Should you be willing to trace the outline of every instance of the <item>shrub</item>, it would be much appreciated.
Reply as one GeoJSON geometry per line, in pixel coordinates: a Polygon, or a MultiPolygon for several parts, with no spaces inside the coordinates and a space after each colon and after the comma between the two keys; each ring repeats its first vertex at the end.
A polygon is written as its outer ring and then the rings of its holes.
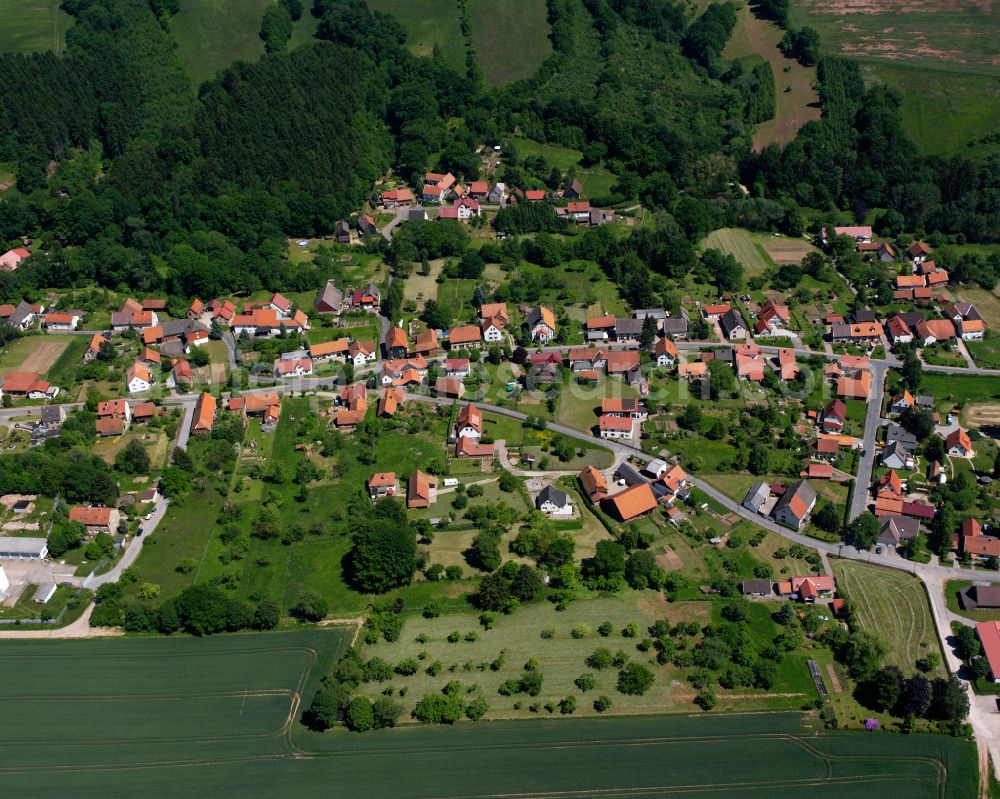
{"type": "Polygon", "coordinates": [[[595,710],[600,713],[607,711],[612,707],[612,700],[608,697],[603,695],[600,696],[594,701],[593,706],[595,710]]]}
{"type": "Polygon", "coordinates": [[[585,673],[574,680],[574,683],[579,690],[586,692],[593,690],[596,686],[596,681],[593,675],[589,673],[585,673]]]}
{"type": "Polygon", "coordinates": [[[617,690],[623,694],[639,696],[645,694],[653,684],[655,680],[654,674],[646,666],[636,663],[629,663],[619,671],[617,683],[617,690]]]}

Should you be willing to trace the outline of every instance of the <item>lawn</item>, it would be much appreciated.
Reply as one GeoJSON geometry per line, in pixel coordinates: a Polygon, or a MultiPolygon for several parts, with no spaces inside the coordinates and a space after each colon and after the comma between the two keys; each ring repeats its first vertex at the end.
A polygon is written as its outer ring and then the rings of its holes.
{"type": "Polygon", "coordinates": [[[472,36],[478,60],[488,84],[497,85],[531,77],[552,51],[549,35],[550,27],[546,18],[546,5],[544,0],[471,0],[468,4],[472,25],[472,36]]]}
{"type": "Polygon", "coordinates": [[[990,402],[1000,399],[1000,377],[940,374],[925,371],[920,388],[920,393],[934,395],[938,410],[944,411],[949,410],[955,403],[968,404],[990,402]]]}
{"type": "Polygon", "coordinates": [[[966,341],[965,345],[969,353],[978,367],[994,369],[1000,369],[1000,336],[992,331],[988,331],[985,339],[978,341],[966,341]]]}
{"type": "Polygon", "coordinates": [[[583,185],[585,195],[594,198],[610,193],[611,187],[617,182],[617,177],[604,166],[581,167],[582,151],[556,145],[539,143],[533,140],[522,138],[515,138],[512,143],[519,158],[530,156],[542,156],[550,168],[555,166],[564,171],[575,166],[577,170],[577,177],[583,185]]]}
{"type": "Polygon", "coordinates": [[[820,118],[819,98],[815,88],[816,68],[802,66],[798,61],[785,57],[777,47],[784,33],[775,23],[761,19],[751,12],[749,5],[741,5],[738,11],[738,21],[722,55],[728,59],[739,59],[756,56],[770,63],[774,74],[776,95],[775,118],[756,125],[753,137],[754,148],[759,149],[771,143],[786,144],[806,122],[820,118]]]}
{"type": "MultiPolygon", "coordinates": [[[[704,480],[737,502],[742,502],[752,486],[761,481],[771,484],[775,482],[788,483],[791,478],[777,474],[753,475],[746,473],[703,474],[704,480]]],[[[827,480],[813,480],[809,482],[816,490],[818,495],[841,506],[846,504],[848,490],[846,485],[827,480]]]]}
{"type": "Polygon", "coordinates": [[[59,374],[64,374],[69,365],[60,358],[71,345],[75,345],[75,350],[81,354],[86,345],[86,337],[70,335],[33,335],[22,337],[6,347],[0,353],[0,376],[10,371],[25,371],[36,372],[44,376],[58,366],[59,374]],[[77,343],[80,339],[84,342],[82,347],[77,343]]]}
{"type": "Polygon", "coordinates": [[[56,0],[5,0],[0,6],[0,52],[30,53],[50,51],[58,55],[65,49],[65,34],[74,21],[72,17],[61,9],[61,4],[56,0]]]}
{"type": "MultiPolygon", "coordinates": [[[[195,86],[215,76],[217,72],[237,61],[256,62],[264,53],[264,45],[259,35],[263,13],[274,0],[184,0],[180,5],[180,11],[170,19],[169,25],[182,59],[187,65],[195,86]]],[[[306,3],[301,19],[294,24],[291,46],[296,46],[309,41],[319,22],[310,16],[310,4],[306,3]]]]}
{"type": "MultiPolygon", "coordinates": [[[[889,647],[886,662],[898,666],[907,674],[913,672],[917,660],[928,653],[936,653],[943,663],[941,650],[924,587],[915,576],[893,569],[885,569],[854,561],[835,559],[833,563],[838,593],[846,598],[864,629],[881,637],[889,647]]],[[[945,672],[940,665],[933,676],[942,676],[945,672]]]]}
{"type": "Polygon", "coordinates": [[[459,13],[454,0],[369,0],[368,8],[393,15],[406,31],[408,48],[417,55],[430,56],[436,45],[440,48],[447,62],[461,73],[465,74],[465,62],[464,39],[459,24],[459,13]]]}

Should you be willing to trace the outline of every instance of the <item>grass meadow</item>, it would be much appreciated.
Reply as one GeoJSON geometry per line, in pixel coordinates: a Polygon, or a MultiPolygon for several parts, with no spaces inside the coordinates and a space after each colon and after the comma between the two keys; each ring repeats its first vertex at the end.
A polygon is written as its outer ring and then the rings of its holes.
{"type": "MultiPolygon", "coordinates": [[[[845,597],[860,621],[862,628],[881,636],[888,646],[887,663],[896,665],[907,674],[912,672],[918,659],[931,652],[943,659],[924,587],[916,577],[896,570],[880,568],[863,563],[836,559],[833,564],[839,594],[845,597]]],[[[944,669],[939,666],[933,676],[944,676],[944,669]]]]}
{"type": "Polygon", "coordinates": [[[465,73],[465,54],[464,39],[459,24],[459,14],[455,0],[368,0],[368,5],[371,10],[390,14],[395,17],[407,32],[407,47],[417,55],[430,56],[437,45],[440,49],[447,62],[461,73],[465,73]]]}
{"type": "Polygon", "coordinates": [[[59,0],[4,0],[0,5],[0,52],[30,53],[50,51],[58,55],[65,49],[65,34],[73,22],[72,17],[61,9],[59,0]]]}
{"type": "MultiPolygon", "coordinates": [[[[169,20],[170,29],[178,45],[179,54],[187,65],[195,87],[236,61],[256,62],[264,53],[264,45],[259,35],[263,13],[274,0],[183,0],[180,11],[169,20]]],[[[310,15],[310,4],[306,3],[302,16],[294,25],[290,48],[310,41],[319,22],[310,15]]]]}
{"type": "Polygon", "coordinates": [[[499,85],[516,80],[530,78],[553,50],[548,38],[550,27],[546,18],[546,5],[544,0],[472,0],[469,4],[473,32],[472,37],[479,63],[489,84],[499,85]],[[512,25],[516,25],[517,36],[510,36],[512,25]]]}
{"type": "Polygon", "coordinates": [[[820,119],[819,97],[815,88],[816,68],[802,66],[798,61],[785,57],[777,47],[784,33],[775,23],[758,18],[750,10],[749,5],[740,5],[737,24],[722,54],[727,59],[758,57],[771,64],[775,80],[775,118],[756,125],[753,136],[754,147],[758,150],[771,143],[787,144],[807,121],[820,119]]]}

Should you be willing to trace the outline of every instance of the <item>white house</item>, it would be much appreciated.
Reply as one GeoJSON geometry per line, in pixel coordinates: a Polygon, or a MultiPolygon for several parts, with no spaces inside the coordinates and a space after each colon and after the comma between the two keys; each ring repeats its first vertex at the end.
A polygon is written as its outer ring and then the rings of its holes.
{"type": "Polygon", "coordinates": [[[550,485],[543,488],[535,500],[536,508],[550,516],[564,516],[573,514],[573,509],[565,492],[550,485]]]}
{"type": "Polygon", "coordinates": [[[127,372],[127,386],[129,393],[134,394],[149,391],[153,382],[151,374],[148,368],[141,362],[137,361],[130,366],[127,372]]]}
{"type": "Polygon", "coordinates": [[[502,341],[502,331],[493,320],[484,320],[482,328],[483,338],[487,343],[494,343],[502,341]]]}
{"type": "Polygon", "coordinates": [[[600,437],[606,439],[631,439],[633,435],[634,420],[629,417],[603,415],[600,417],[599,426],[600,437]]]}

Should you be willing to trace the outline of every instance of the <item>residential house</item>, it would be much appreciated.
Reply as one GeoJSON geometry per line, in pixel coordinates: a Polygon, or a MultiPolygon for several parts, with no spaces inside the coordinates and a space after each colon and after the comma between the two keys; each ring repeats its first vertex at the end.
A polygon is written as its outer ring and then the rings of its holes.
{"type": "Polygon", "coordinates": [[[400,405],[404,402],[405,398],[404,392],[401,388],[391,387],[387,387],[382,390],[377,408],[377,415],[382,418],[386,418],[394,416],[400,405]]]}
{"type": "Polygon", "coordinates": [[[500,302],[498,303],[484,303],[480,306],[479,313],[480,319],[484,321],[493,320],[497,323],[502,330],[509,322],[508,310],[506,302],[500,302]]]}
{"type": "Polygon", "coordinates": [[[66,418],[66,410],[64,405],[45,405],[40,410],[40,423],[46,430],[58,430],[66,418]]]}
{"type": "Polygon", "coordinates": [[[493,459],[495,452],[495,448],[493,443],[484,444],[470,437],[459,437],[456,443],[456,457],[461,458],[470,458],[493,459]]]}
{"type": "Polygon", "coordinates": [[[963,320],[956,325],[957,329],[961,338],[966,341],[983,340],[986,330],[986,325],[985,321],[979,320],[963,320]]]}
{"type": "Polygon", "coordinates": [[[932,319],[921,321],[917,326],[915,331],[917,339],[925,347],[937,342],[945,342],[950,341],[956,337],[956,333],[955,324],[949,319],[932,319]]]}
{"type": "Polygon", "coordinates": [[[144,392],[150,390],[153,380],[151,373],[144,363],[140,361],[136,361],[128,368],[126,376],[127,390],[132,394],[144,392]]]}
{"type": "Polygon", "coordinates": [[[436,354],[439,348],[439,344],[436,331],[432,330],[427,330],[417,334],[415,338],[415,342],[412,350],[412,354],[427,358],[432,357],[436,354]]]}
{"type": "Polygon", "coordinates": [[[601,416],[599,420],[599,433],[601,438],[606,439],[631,439],[633,436],[634,420],[626,417],[612,416],[601,416]]]}
{"type": "Polygon", "coordinates": [[[112,313],[112,327],[115,332],[121,332],[130,328],[139,330],[156,326],[158,322],[158,317],[155,311],[149,310],[143,310],[142,306],[133,299],[127,299],[119,311],[112,313]]]}
{"type": "Polygon", "coordinates": [[[104,401],[98,403],[97,412],[98,420],[109,418],[118,418],[122,420],[123,428],[127,430],[131,423],[132,417],[132,410],[127,401],[123,399],[104,401]]]}
{"type": "Polygon", "coordinates": [[[31,252],[23,247],[11,249],[0,255],[0,272],[11,272],[16,270],[23,261],[31,256],[31,252]]]}
{"type": "Polygon", "coordinates": [[[336,316],[340,315],[344,307],[345,296],[343,291],[337,288],[333,280],[328,280],[324,286],[318,291],[314,307],[316,312],[322,314],[331,314],[336,316]]]}
{"type": "Polygon", "coordinates": [[[798,376],[800,369],[796,362],[795,350],[791,348],[780,348],[778,354],[779,376],[781,380],[786,381],[794,380],[798,376]]]}
{"type": "Polygon", "coordinates": [[[775,505],[773,515],[776,521],[794,529],[802,529],[808,522],[810,514],[816,503],[817,497],[816,492],[809,483],[803,480],[799,480],[788,487],[775,505]]]}
{"type": "Polygon", "coordinates": [[[417,509],[428,508],[433,501],[438,482],[437,478],[418,470],[408,478],[407,495],[407,509],[417,509]]]}
{"type": "Polygon", "coordinates": [[[956,457],[972,457],[974,453],[971,440],[967,432],[959,427],[949,434],[945,440],[945,445],[949,456],[956,457]]]}
{"type": "Polygon", "coordinates": [[[690,381],[703,378],[708,374],[708,364],[703,361],[698,361],[691,363],[678,363],[678,377],[690,381]]]}
{"type": "Polygon", "coordinates": [[[345,363],[349,350],[350,344],[350,340],[346,338],[341,338],[330,341],[310,345],[308,353],[310,358],[316,363],[335,361],[345,363]]]}
{"type": "Polygon", "coordinates": [[[343,219],[335,223],[335,236],[338,243],[345,244],[351,244],[351,227],[349,223],[343,219]]]}
{"type": "Polygon", "coordinates": [[[409,350],[409,344],[406,332],[401,326],[391,326],[388,331],[385,340],[385,351],[386,357],[390,359],[401,358],[405,358],[409,350]]]}
{"type": "Polygon", "coordinates": [[[100,506],[79,506],[70,508],[68,520],[80,523],[85,527],[88,536],[93,536],[99,533],[117,534],[119,524],[121,520],[121,515],[117,508],[112,508],[100,506]]]}
{"type": "Polygon", "coordinates": [[[660,328],[663,335],[672,339],[683,338],[687,338],[689,327],[689,317],[686,309],[682,308],[677,316],[671,315],[664,319],[660,323],[660,328]]]}
{"type": "Polygon", "coordinates": [[[59,392],[59,388],[45,381],[36,373],[30,372],[10,371],[4,376],[2,386],[0,386],[0,399],[5,395],[18,398],[24,397],[38,399],[54,398],[59,392]]]}
{"type": "Polygon", "coordinates": [[[658,367],[665,367],[672,366],[678,358],[678,351],[676,346],[670,338],[661,338],[657,340],[654,350],[654,354],[658,367]]]}
{"type": "Polygon", "coordinates": [[[918,535],[920,528],[919,519],[912,518],[897,514],[887,514],[879,517],[880,526],[876,541],[881,545],[894,549],[902,543],[910,540],[918,535]]]}
{"type": "Polygon", "coordinates": [[[373,217],[367,214],[361,214],[356,221],[356,227],[359,234],[363,236],[372,236],[380,233],[373,218],[373,217]]]}
{"type": "Polygon", "coordinates": [[[608,494],[608,486],[603,474],[593,466],[588,465],[579,473],[578,478],[584,495],[590,500],[592,504],[597,504],[606,498],[608,494]]]}
{"type": "Polygon", "coordinates": [[[555,316],[549,308],[540,305],[531,309],[527,316],[527,324],[532,341],[537,341],[544,345],[554,338],[557,330],[555,316]]]}
{"type": "Polygon", "coordinates": [[[913,469],[915,450],[910,448],[908,445],[900,441],[892,441],[885,446],[882,453],[881,460],[882,465],[892,469],[913,469]]]}
{"type": "Polygon", "coordinates": [[[762,336],[784,333],[790,314],[788,307],[770,300],[762,306],[757,315],[757,321],[754,328],[756,334],[762,336]]]}
{"type": "Polygon", "coordinates": [[[27,331],[34,323],[38,317],[44,310],[43,306],[30,304],[25,301],[21,301],[17,305],[13,307],[9,305],[1,306],[0,317],[6,319],[9,324],[21,331],[27,331]]]}
{"type": "Polygon", "coordinates": [[[655,480],[662,476],[667,470],[667,465],[665,461],[659,458],[655,458],[650,460],[642,470],[645,474],[655,480]]]}
{"type": "Polygon", "coordinates": [[[435,391],[437,396],[443,398],[453,398],[460,399],[464,394],[465,388],[461,378],[453,377],[438,377],[435,386],[435,391]]]}
{"type": "Polygon", "coordinates": [[[620,398],[605,398],[602,402],[601,414],[604,415],[636,419],[645,419],[647,416],[647,412],[640,400],[632,398],[618,399],[620,398]]]}
{"type": "Polygon", "coordinates": [[[746,355],[738,353],[734,353],[734,370],[738,379],[744,379],[750,382],[761,382],[764,380],[765,368],[765,361],[764,357],[746,355]]]}
{"type": "Polygon", "coordinates": [[[446,358],[443,362],[443,367],[446,377],[452,377],[463,378],[469,375],[471,368],[471,363],[469,358],[446,358]]]}
{"type": "Polygon", "coordinates": [[[915,405],[915,400],[913,396],[907,389],[902,392],[891,399],[889,410],[890,414],[899,414],[915,405]]]}
{"type": "Polygon", "coordinates": [[[273,367],[273,373],[276,378],[303,377],[312,375],[314,370],[312,360],[308,357],[300,357],[286,358],[282,357],[274,361],[273,367]]]}
{"type": "Polygon", "coordinates": [[[596,317],[588,317],[585,321],[585,328],[588,341],[607,341],[614,332],[616,320],[613,315],[608,315],[596,317]]]}
{"type": "Polygon", "coordinates": [[[102,344],[109,342],[109,339],[108,339],[99,333],[95,333],[89,342],[84,354],[84,362],[88,363],[96,358],[99,353],[102,344]]]}
{"type": "Polygon", "coordinates": [[[740,582],[740,590],[742,595],[757,598],[765,598],[773,596],[773,585],[771,579],[751,579],[740,582]]]}
{"type": "Polygon", "coordinates": [[[622,522],[627,522],[649,513],[657,508],[657,499],[648,483],[642,482],[605,499],[602,504],[608,513],[622,522]]]}
{"type": "Polygon", "coordinates": [[[367,487],[370,498],[374,500],[377,499],[394,496],[398,490],[397,478],[395,472],[379,472],[372,475],[367,482],[367,487]]]}
{"type": "Polygon", "coordinates": [[[926,261],[930,255],[930,251],[922,242],[914,242],[907,251],[907,257],[915,264],[920,264],[926,261]]]}
{"type": "Polygon", "coordinates": [[[837,382],[837,396],[847,399],[858,399],[867,400],[870,395],[871,385],[871,373],[868,371],[864,371],[855,376],[841,376],[837,382]]]}
{"type": "Polygon", "coordinates": [[[748,334],[748,329],[747,324],[738,310],[731,309],[719,318],[719,324],[725,338],[730,340],[742,338],[746,338],[748,334]]]}
{"type": "Polygon", "coordinates": [[[449,332],[448,339],[450,349],[479,349],[482,342],[482,331],[477,325],[465,325],[453,328],[449,332]]]}
{"type": "Polygon", "coordinates": [[[610,376],[619,376],[629,383],[635,383],[641,375],[640,370],[640,354],[636,351],[608,351],[605,356],[606,373],[610,376]]]}
{"type": "Polygon", "coordinates": [[[704,306],[703,311],[706,320],[711,321],[719,320],[722,316],[730,312],[731,308],[730,304],[716,304],[704,306]]]}
{"type": "Polygon", "coordinates": [[[742,502],[742,506],[753,513],[761,513],[770,496],[770,486],[765,482],[760,482],[753,485],[742,502]]]}
{"type": "Polygon", "coordinates": [[[812,603],[822,596],[831,596],[835,588],[834,577],[825,575],[812,575],[808,576],[792,576],[791,581],[791,587],[793,594],[797,595],[798,599],[803,602],[812,603]]]}
{"type": "Polygon", "coordinates": [[[574,372],[602,369],[606,368],[606,352],[603,348],[589,347],[574,347],[569,350],[567,358],[570,369],[574,372]]]}
{"type": "Polygon", "coordinates": [[[579,179],[574,178],[564,189],[563,196],[568,199],[580,199],[583,193],[583,186],[579,179]]]}
{"type": "Polygon", "coordinates": [[[69,310],[64,312],[51,312],[46,315],[44,323],[47,331],[51,333],[72,331],[76,329],[82,317],[83,312],[78,310],[69,310]]]}
{"type": "Polygon", "coordinates": [[[363,310],[370,313],[377,313],[380,307],[381,299],[381,293],[379,288],[374,283],[369,282],[365,288],[356,290],[352,294],[350,300],[352,307],[356,309],[363,310]]]}
{"type": "Polygon", "coordinates": [[[483,340],[489,344],[501,342],[503,338],[502,332],[503,327],[496,318],[485,318],[480,324],[483,340]]]}
{"type": "Polygon", "coordinates": [[[545,200],[545,190],[525,190],[523,194],[525,202],[541,202],[545,200]]]}
{"type": "Polygon", "coordinates": [[[1000,556],[1000,538],[990,535],[984,535],[980,523],[975,519],[970,518],[963,521],[959,535],[959,544],[963,554],[969,556],[972,560],[987,559],[1000,556]]]}
{"type": "Polygon", "coordinates": [[[382,366],[382,384],[399,387],[410,385],[419,385],[427,374],[427,362],[422,356],[409,357],[411,358],[383,361],[382,366]]]}
{"type": "Polygon", "coordinates": [[[204,436],[210,435],[213,427],[217,408],[217,398],[206,392],[201,395],[196,403],[191,425],[191,435],[204,436]]]}
{"type": "Polygon", "coordinates": [[[897,314],[888,318],[886,325],[886,331],[891,342],[894,343],[910,343],[913,339],[913,332],[902,316],[897,314]]]}
{"type": "Polygon", "coordinates": [[[414,198],[410,189],[406,188],[399,188],[380,192],[380,200],[383,207],[388,208],[406,207],[412,204],[414,198]]]}
{"type": "Polygon", "coordinates": [[[547,485],[541,491],[536,498],[535,503],[537,509],[545,513],[549,516],[567,516],[572,515],[573,509],[567,493],[551,485],[547,485]]]}
{"type": "Polygon", "coordinates": [[[614,338],[616,342],[631,345],[638,345],[641,337],[644,321],[637,319],[616,319],[614,327],[614,338]]]}
{"type": "Polygon", "coordinates": [[[456,438],[472,438],[477,440],[483,435],[483,415],[481,410],[471,403],[460,407],[455,424],[455,434],[456,438]]]}
{"type": "Polygon", "coordinates": [[[835,342],[860,343],[878,343],[884,331],[882,324],[877,322],[864,322],[862,323],[831,324],[831,339],[835,342]]]}
{"type": "Polygon", "coordinates": [[[375,342],[371,341],[358,341],[356,340],[351,342],[348,348],[348,357],[356,368],[360,368],[377,359],[377,354],[375,342]]]}
{"type": "Polygon", "coordinates": [[[335,414],[335,426],[340,430],[346,432],[354,430],[365,418],[367,411],[367,393],[365,385],[359,383],[343,387],[338,400],[340,406],[335,414]]]}
{"type": "Polygon", "coordinates": [[[465,222],[481,214],[481,207],[478,201],[468,197],[464,197],[453,205],[442,207],[439,213],[438,218],[442,220],[450,219],[465,222]]]}
{"type": "Polygon", "coordinates": [[[477,181],[471,181],[468,190],[468,195],[473,198],[481,202],[483,202],[487,200],[489,193],[489,181],[479,180],[477,181]]]}

